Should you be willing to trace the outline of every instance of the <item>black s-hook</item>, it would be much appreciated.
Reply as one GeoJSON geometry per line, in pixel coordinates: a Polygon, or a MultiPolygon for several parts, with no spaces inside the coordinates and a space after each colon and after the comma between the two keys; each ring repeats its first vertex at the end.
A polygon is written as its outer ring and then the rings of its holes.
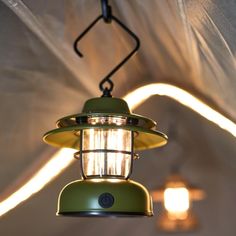
{"type": "Polygon", "coordinates": [[[107,97],[111,96],[111,93],[113,89],[114,85],[110,77],[118,71],[134,54],[139,49],[140,45],[140,41],[138,37],[125,25],[116,17],[112,15],[112,9],[110,5],[108,4],[108,0],[101,0],[102,11],[102,15],[100,15],[82,32],[76,39],[73,46],[75,51],[79,57],[83,57],[83,54],[79,51],[78,47],[78,43],[93,27],[96,23],[102,19],[103,19],[105,23],[110,23],[113,21],[123,29],[135,40],[136,44],[132,51],[117,65],[102,79],[99,85],[100,90],[103,92],[103,96],[107,96],[107,97]],[[109,85],[109,87],[104,85],[107,84],[109,85]]]}

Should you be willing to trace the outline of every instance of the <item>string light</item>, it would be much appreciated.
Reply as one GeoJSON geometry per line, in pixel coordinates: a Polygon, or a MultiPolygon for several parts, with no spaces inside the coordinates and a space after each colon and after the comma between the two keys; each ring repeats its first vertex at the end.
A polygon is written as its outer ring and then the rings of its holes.
{"type": "Polygon", "coordinates": [[[230,133],[236,138],[236,124],[209,106],[199,99],[194,96],[190,93],[176,86],[168,84],[162,83],[153,83],[155,84],[150,84],[139,88],[130,93],[124,98],[132,109],[134,109],[140,105],[150,97],[156,95],[166,96],[173,99],[183,105],[189,108],[208,120],[214,123],[223,129],[230,133]]]}

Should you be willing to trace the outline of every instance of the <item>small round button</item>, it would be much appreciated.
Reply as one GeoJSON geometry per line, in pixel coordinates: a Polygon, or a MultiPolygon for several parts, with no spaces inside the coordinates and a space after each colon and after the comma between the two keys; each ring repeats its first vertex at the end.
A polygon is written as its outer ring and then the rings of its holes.
{"type": "Polygon", "coordinates": [[[112,194],[108,193],[104,193],[100,195],[98,201],[99,205],[104,208],[110,208],[114,203],[114,198],[112,194]]]}

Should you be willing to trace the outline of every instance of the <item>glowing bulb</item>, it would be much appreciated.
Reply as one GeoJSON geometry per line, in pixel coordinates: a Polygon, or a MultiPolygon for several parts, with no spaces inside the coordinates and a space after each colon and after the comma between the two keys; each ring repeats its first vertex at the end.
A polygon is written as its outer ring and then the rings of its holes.
{"type": "Polygon", "coordinates": [[[164,205],[167,211],[170,218],[181,219],[185,219],[187,216],[188,210],[190,205],[189,200],[189,191],[184,187],[178,187],[176,188],[169,188],[165,189],[164,194],[164,205]]]}
{"type": "Polygon", "coordinates": [[[100,124],[104,125],[109,124],[114,124],[114,128],[107,129],[101,128],[92,128],[83,130],[83,140],[82,145],[83,154],[82,160],[84,177],[107,177],[112,176],[124,178],[127,178],[130,172],[131,162],[131,155],[130,155],[132,143],[132,132],[128,130],[125,130],[119,127],[126,124],[126,118],[122,117],[107,117],[89,117],[88,123],[95,125],[100,124]]]}
{"type": "Polygon", "coordinates": [[[87,129],[83,131],[83,166],[83,170],[86,177],[99,176],[99,177],[112,175],[115,176],[126,177],[130,171],[129,168],[131,164],[131,156],[123,152],[131,152],[131,131],[120,129],[110,129],[106,130],[100,129],[87,129]]]}

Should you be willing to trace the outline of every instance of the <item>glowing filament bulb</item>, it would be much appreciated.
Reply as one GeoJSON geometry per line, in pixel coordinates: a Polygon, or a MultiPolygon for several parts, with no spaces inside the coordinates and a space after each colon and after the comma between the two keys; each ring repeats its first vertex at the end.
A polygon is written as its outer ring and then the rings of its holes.
{"type": "Polygon", "coordinates": [[[100,177],[98,178],[113,176],[123,178],[127,178],[129,174],[131,166],[131,157],[132,141],[131,143],[132,136],[132,132],[128,130],[122,129],[121,125],[126,125],[126,119],[122,117],[103,117],[92,117],[88,118],[89,124],[96,125],[104,125],[111,124],[114,126],[111,128],[104,128],[96,127],[88,129],[83,129],[83,141],[82,150],[84,151],[83,156],[83,172],[86,177],[100,177]]]}
{"type": "Polygon", "coordinates": [[[168,214],[171,218],[180,219],[184,219],[187,217],[188,211],[190,205],[189,200],[189,192],[187,188],[183,187],[177,187],[175,188],[169,188],[165,189],[164,194],[164,205],[168,213],[168,214]]]}

